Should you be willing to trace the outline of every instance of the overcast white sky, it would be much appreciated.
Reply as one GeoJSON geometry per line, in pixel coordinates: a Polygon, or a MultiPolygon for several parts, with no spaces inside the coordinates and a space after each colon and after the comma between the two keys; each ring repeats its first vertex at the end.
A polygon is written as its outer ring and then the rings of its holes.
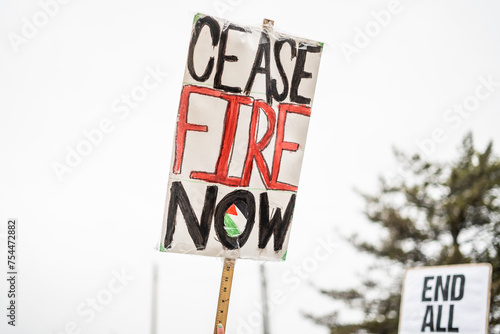
{"type": "MultiPolygon", "coordinates": [[[[272,334],[295,333],[327,334],[327,330],[304,319],[300,312],[326,314],[336,306],[316,293],[310,283],[329,288],[347,287],[368,263],[342,242],[337,233],[359,232],[370,238],[372,230],[361,213],[363,203],[352,189],[375,190],[377,174],[398,173],[392,154],[393,145],[407,152],[419,151],[432,160],[452,158],[465,133],[472,130],[481,149],[490,139],[500,144],[500,20],[500,2],[492,0],[394,1],[365,0],[319,1],[252,1],[222,0],[169,2],[156,0],[130,1],[60,0],[54,8],[54,0],[0,0],[0,221],[0,268],[6,273],[6,224],[9,217],[19,218],[19,266],[18,327],[13,329],[6,324],[5,310],[1,313],[0,333],[61,333],[124,334],[149,333],[150,327],[152,264],[159,264],[158,329],[163,333],[210,333],[213,327],[222,261],[214,258],[155,253],[153,248],[160,235],[175,122],[193,16],[200,11],[248,25],[260,25],[264,17],[275,20],[275,29],[325,43],[311,119],[287,261],[267,264],[270,290],[282,295],[271,316],[272,334]],[[86,139],[85,133],[101,127],[107,131],[89,154],[59,180],[53,169],[54,162],[64,162],[69,152],[86,139]],[[111,111],[114,106],[153,70],[159,71],[158,84],[130,113],[119,115],[111,111]],[[328,256],[315,257],[319,246],[333,242],[334,246],[328,256]],[[104,301],[92,311],[92,299],[104,301]],[[433,134],[441,142],[429,144],[433,134]],[[360,36],[368,28],[370,37],[360,36]]],[[[258,261],[237,261],[227,333],[260,333],[260,327],[250,330],[243,328],[259,321],[258,261]]],[[[7,305],[7,283],[0,279],[0,305],[7,305]]]]}

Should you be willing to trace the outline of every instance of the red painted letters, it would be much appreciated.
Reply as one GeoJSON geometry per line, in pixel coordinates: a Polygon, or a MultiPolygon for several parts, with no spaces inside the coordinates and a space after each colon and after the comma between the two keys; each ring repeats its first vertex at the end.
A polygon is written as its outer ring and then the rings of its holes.
{"type": "Polygon", "coordinates": [[[278,181],[282,155],[285,150],[293,152],[298,150],[299,144],[285,141],[284,137],[287,113],[299,114],[307,117],[311,115],[310,107],[303,105],[284,103],[278,105],[279,114],[277,123],[275,110],[264,101],[241,95],[227,94],[211,88],[199,87],[187,84],[182,91],[176,137],[175,159],[173,169],[173,174],[181,174],[187,131],[209,132],[208,126],[204,125],[188,123],[187,118],[189,111],[189,99],[191,94],[198,94],[226,100],[227,104],[224,120],[224,124],[218,159],[213,171],[190,171],[190,178],[237,187],[244,187],[249,186],[254,160],[266,189],[296,191],[298,186],[284,183],[278,181]],[[249,129],[249,138],[241,177],[234,177],[228,176],[228,172],[239,118],[241,105],[252,105],[252,111],[249,129]],[[275,133],[276,135],[272,166],[272,173],[262,153],[269,145],[275,133]],[[259,119],[261,109],[267,120],[267,129],[262,137],[258,142],[257,137],[259,119]]]}

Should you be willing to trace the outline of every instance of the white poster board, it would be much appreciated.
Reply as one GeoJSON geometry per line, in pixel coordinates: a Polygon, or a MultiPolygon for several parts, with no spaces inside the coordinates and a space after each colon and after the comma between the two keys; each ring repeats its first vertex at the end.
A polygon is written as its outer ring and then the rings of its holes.
{"type": "Polygon", "coordinates": [[[471,264],[469,265],[461,265],[426,267],[410,269],[406,272],[403,287],[399,328],[399,334],[411,334],[440,332],[470,334],[487,334],[491,278],[491,264],[471,264]]]}
{"type": "Polygon", "coordinates": [[[322,48],[321,43],[276,32],[271,25],[260,27],[245,27],[207,15],[197,14],[194,20],[178,114],[162,232],[159,247],[161,251],[224,257],[266,260],[285,260],[311,109],[322,48]]]}

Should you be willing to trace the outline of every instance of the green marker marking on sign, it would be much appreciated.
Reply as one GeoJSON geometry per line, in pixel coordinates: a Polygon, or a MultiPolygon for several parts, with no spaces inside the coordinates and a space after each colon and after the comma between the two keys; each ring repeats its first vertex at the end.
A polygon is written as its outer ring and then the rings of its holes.
{"type": "Polygon", "coordinates": [[[197,13],[194,17],[193,24],[196,23],[201,16],[202,15],[201,13],[197,13]]]}

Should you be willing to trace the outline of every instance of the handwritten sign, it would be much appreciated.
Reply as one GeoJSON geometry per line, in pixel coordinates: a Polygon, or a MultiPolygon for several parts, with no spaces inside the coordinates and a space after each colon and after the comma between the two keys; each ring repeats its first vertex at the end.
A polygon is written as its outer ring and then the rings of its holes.
{"type": "Polygon", "coordinates": [[[246,27],[209,16],[197,14],[194,21],[179,108],[160,247],[162,251],[224,257],[278,260],[285,258],[289,235],[295,204],[301,166],[322,48],[320,43],[279,33],[270,26],[255,28],[246,27]]]}
{"type": "Polygon", "coordinates": [[[433,333],[437,332],[478,334],[485,334],[488,330],[489,295],[491,280],[491,264],[474,264],[472,265],[462,265],[427,267],[411,269],[407,271],[404,282],[399,329],[399,334],[433,333]]]}

